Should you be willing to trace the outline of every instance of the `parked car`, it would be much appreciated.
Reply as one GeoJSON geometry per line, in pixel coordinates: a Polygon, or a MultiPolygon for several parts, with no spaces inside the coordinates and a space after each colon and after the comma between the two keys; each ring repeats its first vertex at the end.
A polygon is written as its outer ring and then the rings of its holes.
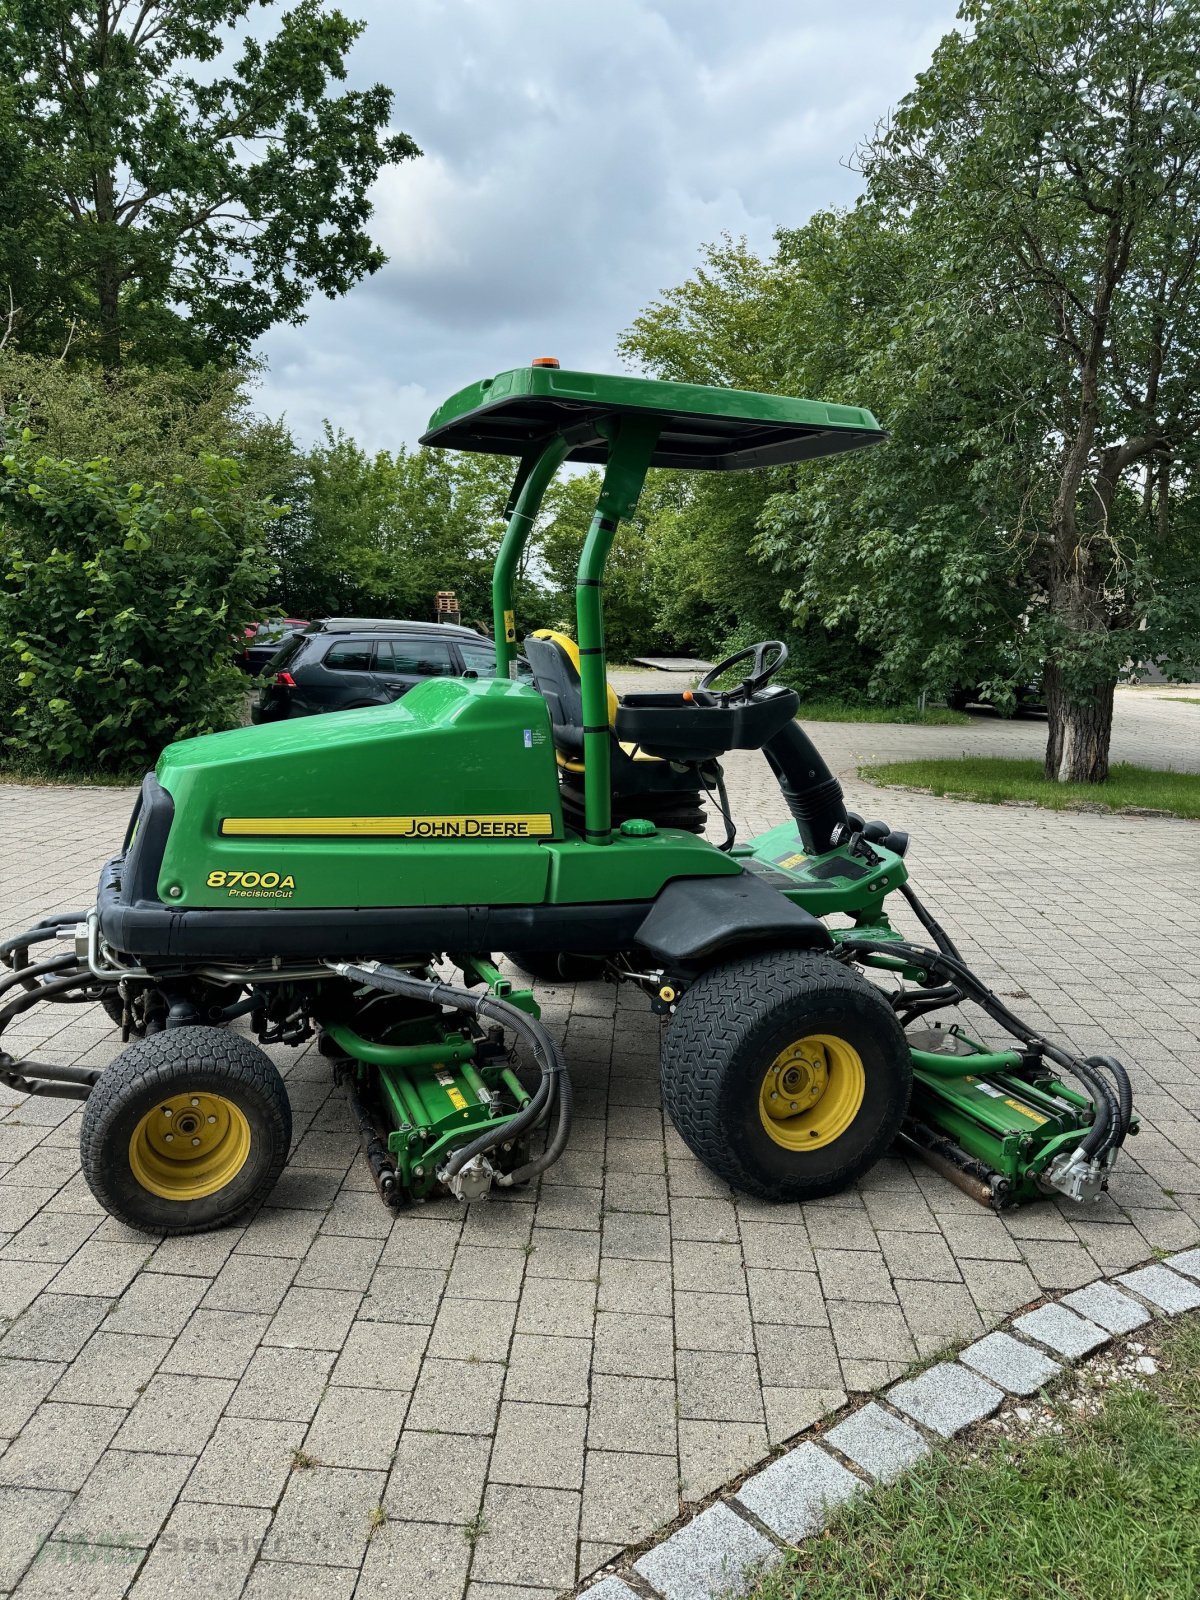
{"type": "Polygon", "coordinates": [[[946,695],[947,704],[952,709],[965,712],[972,704],[1001,710],[1001,715],[1012,716],[1026,714],[1045,715],[1047,710],[1041,677],[1025,683],[1018,683],[1014,688],[1015,701],[1002,708],[998,707],[992,697],[979,686],[958,686],[946,695]]]}
{"type": "MultiPolygon", "coordinates": [[[[294,717],[389,704],[425,678],[444,676],[495,676],[496,658],[492,641],[465,627],[447,624],[356,618],[331,618],[311,623],[285,639],[263,673],[263,686],[251,710],[251,721],[257,724],[294,717]]],[[[530,671],[522,661],[523,676],[530,671]]]]}
{"type": "Polygon", "coordinates": [[[271,660],[289,635],[308,626],[307,619],[285,618],[271,620],[248,625],[245,629],[245,637],[239,664],[248,675],[257,676],[271,660]]]}

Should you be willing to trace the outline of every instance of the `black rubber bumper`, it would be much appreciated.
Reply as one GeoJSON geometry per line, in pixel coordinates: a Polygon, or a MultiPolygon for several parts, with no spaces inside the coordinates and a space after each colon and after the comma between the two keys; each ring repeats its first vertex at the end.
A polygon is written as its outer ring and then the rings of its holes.
{"type": "Polygon", "coordinates": [[[354,958],[378,959],[439,951],[486,952],[559,949],[577,953],[610,953],[631,946],[647,912],[644,901],[562,906],[473,906],[292,909],[174,910],[159,901],[127,900],[126,857],[110,859],[101,873],[97,902],[101,934],[116,951],[143,962],[204,961],[259,962],[276,956],[288,961],[354,958]]]}

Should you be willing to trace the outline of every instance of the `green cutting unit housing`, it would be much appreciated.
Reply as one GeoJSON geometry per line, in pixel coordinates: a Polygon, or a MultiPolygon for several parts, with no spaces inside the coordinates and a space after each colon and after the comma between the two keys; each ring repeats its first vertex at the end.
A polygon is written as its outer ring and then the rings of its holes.
{"type": "Polygon", "coordinates": [[[1098,1195],[1133,1120],[1127,1073],[1112,1057],[1079,1058],[1022,1023],[974,974],[908,882],[906,833],[848,811],[838,782],[797,720],[797,694],[774,681],[788,652],[769,640],[718,663],[691,689],[616,694],[606,680],[603,577],[618,522],[632,516],[649,468],[730,472],[804,462],[877,445],[885,436],[868,410],[785,397],[571,371],[540,362],[487,379],[451,397],[432,417],[425,445],[514,456],[516,469],[492,585],[497,678],[425,681],[390,706],[244,728],[170,745],[144,782],[122,849],[103,867],[95,906],[48,919],[0,948],[0,1028],[38,1000],[101,999],[129,1046],[106,1070],[0,1058],[0,1079],[20,1089],[86,1099],[80,1148],[86,1178],[103,1207],[132,1225],[178,1233],[232,1222],[263,1201],[286,1159],[291,1126],[286,1086],[263,1045],[317,1043],[346,1094],[382,1197],[393,1205],[449,1194],[465,1201],[536,1180],[567,1145],[571,1076],[530,987],[516,985],[495,962],[501,952],[531,980],[633,983],[663,1020],[663,1105],[688,1146],[724,1182],[769,1200],[809,1199],[850,1185],[891,1147],[914,1150],[982,1202],[999,1207],[1059,1191],[1081,1201],[1098,1195]],[[575,637],[535,626],[521,644],[513,600],[514,578],[549,484],[566,461],[601,464],[603,480],[577,568],[575,637]],[[721,764],[731,752],[757,752],[788,820],[749,841],[737,841],[721,764]],[[1018,1046],[997,1051],[927,1018],[970,1000],[1018,1046]],[[933,943],[913,944],[890,918],[899,902],[933,943]],[[41,959],[38,946],[68,937],[75,953],[41,959]],[[519,649],[533,668],[533,683],[517,678],[519,649]]]}

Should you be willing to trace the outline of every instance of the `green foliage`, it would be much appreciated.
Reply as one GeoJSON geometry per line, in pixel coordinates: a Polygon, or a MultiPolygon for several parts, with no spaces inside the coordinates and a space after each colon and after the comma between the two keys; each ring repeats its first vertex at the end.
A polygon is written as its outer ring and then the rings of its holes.
{"type": "MultiPolygon", "coordinates": [[[[651,475],[654,494],[643,498],[648,581],[656,636],[660,642],[718,658],[763,638],[782,637],[791,653],[782,677],[804,695],[859,697],[866,692],[876,654],[841,617],[830,627],[796,592],[796,565],[791,551],[776,561],[757,534],[774,491],[787,491],[799,475],[793,468],[747,474],[651,475]]],[[[621,353],[661,378],[770,391],[787,389],[790,309],[797,282],[795,266],[782,250],[770,262],[757,258],[744,242],[725,237],[704,249],[702,265],[686,283],[667,291],[633,323],[620,342],[621,353]]]]}
{"type": "Polygon", "coordinates": [[[352,440],[328,427],[323,441],[299,459],[289,498],[293,510],[276,525],[274,536],[279,572],[277,597],[289,614],[301,616],[352,615],[433,618],[436,592],[454,589],[465,621],[491,623],[491,567],[504,528],[503,511],[513,472],[510,459],[421,449],[370,455],[352,440]]]}
{"type": "Polygon", "coordinates": [[[16,336],[25,350],[97,357],[111,370],[130,354],[157,365],[177,358],[195,365],[245,354],[253,340],[278,321],[301,322],[305,302],[315,290],[336,297],[385,261],[367,232],[370,186],[383,166],[420,153],[407,134],[387,132],[393,96],[384,86],[330,93],[345,77],[345,58],[363,26],[317,0],[300,0],[267,31],[249,24],[266,0],[153,0],[133,8],[107,0],[85,7],[68,0],[14,0],[0,9],[0,291],[0,317],[11,292],[16,336]]]}
{"type": "Polygon", "coordinates": [[[89,362],[69,363],[22,353],[10,346],[0,351],[0,430],[5,430],[5,418],[19,418],[40,450],[50,456],[79,461],[106,458],[118,482],[183,481],[201,488],[210,476],[204,457],[214,455],[238,459],[244,491],[286,502],[296,451],[286,430],[254,414],[251,388],[257,368],[210,365],[200,370],[178,365],[155,369],[130,363],[109,374],[89,362]]]}
{"type": "MultiPolygon", "coordinates": [[[[664,642],[656,608],[657,595],[651,573],[651,528],[662,504],[662,473],[649,479],[633,521],[619,523],[605,574],[603,598],[606,646],[611,660],[626,660],[664,642]]],[[[547,495],[537,550],[547,591],[533,603],[541,619],[535,623],[529,613],[518,611],[519,624],[529,621],[534,627],[551,625],[575,634],[575,578],[581,552],[599,494],[600,473],[593,471],[559,478],[547,495]]]]}
{"type": "Polygon", "coordinates": [[[173,739],[220,729],[236,721],[245,682],[234,663],[232,645],[245,620],[258,614],[270,575],[263,545],[272,507],[245,494],[235,462],[207,456],[204,483],[121,484],[106,460],[80,464],[42,454],[29,429],[10,438],[0,469],[0,641],[8,703],[4,726],[6,754],[17,762],[120,773],[153,764],[162,746],[173,739]]]}

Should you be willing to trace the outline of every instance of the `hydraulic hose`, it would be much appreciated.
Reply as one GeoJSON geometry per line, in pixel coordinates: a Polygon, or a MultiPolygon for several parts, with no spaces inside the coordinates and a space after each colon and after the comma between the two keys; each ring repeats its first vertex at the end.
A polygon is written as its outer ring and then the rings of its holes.
{"type": "Polygon", "coordinates": [[[0,962],[14,969],[28,964],[26,951],[29,945],[64,938],[63,928],[85,921],[87,912],[65,915],[61,920],[57,919],[40,923],[23,933],[0,943],[0,962]]]}
{"type": "Polygon", "coordinates": [[[847,813],[840,784],[799,722],[793,720],[780,729],[762,748],[779,783],[784,799],[795,822],[806,852],[820,855],[829,849],[834,828],[847,822],[847,813]]]}
{"type": "MultiPolygon", "coordinates": [[[[31,1061],[19,1061],[0,1047],[0,1082],[20,1092],[47,1096],[86,1099],[102,1069],[49,1064],[31,1061]],[[25,1076],[26,1071],[34,1073],[34,1077],[25,1076]]],[[[70,961],[71,970],[47,982],[38,982],[0,1007],[0,1033],[14,1018],[41,1001],[72,998],[91,1000],[94,996],[78,993],[82,984],[93,980],[75,967],[73,958],[63,957],[59,961],[70,961]]],[[[21,969],[9,982],[37,971],[60,968],[58,962],[39,963],[36,968],[21,969]]]]}
{"type": "Polygon", "coordinates": [[[1049,1042],[1015,1015],[960,959],[943,952],[924,949],[906,942],[859,939],[852,935],[842,941],[841,948],[851,955],[884,955],[944,977],[1009,1033],[1037,1050],[1082,1082],[1091,1096],[1095,1114],[1092,1126],[1078,1148],[1088,1160],[1097,1159],[1122,1143],[1128,1131],[1133,1101],[1124,1068],[1110,1058],[1077,1058],[1049,1042]],[[1113,1088],[1103,1070],[1111,1071],[1114,1065],[1118,1088],[1113,1088]],[[1096,1061],[1104,1059],[1105,1069],[1097,1068],[1096,1061]],[[1119,1086],[1124,1078],[1124,1092],[1119,1086]]]}
{"type": "MultiPolygon", "coordinates": [[[[373,962],[359,964],[330,962],[331,969],[353,981],[390,992],[443,1005],[494,1022],[515,1033],[529,1045],[543,1077],[530,1101],[498,1128],[494,1128],[453,1152],[444,1167],[448,1176],[455,1176],[467,1162],[518,1136],[538,1122],[559,1099],[558,1127],[546,1152],[520,1172],[540,1171],[559,1155],[569,1133],[571,1096],[564,1062],[557,1043],[540,1023],[503,999],[487,993],[478,995],[435,979],[425,979],[373,962]]],[[[518,1174],[511,1174],[508,1181],[518,1181],[518,1174]]]]}
{"type": "Polygon", "coordinates": [[[900,893],[909,904],[923,926],[933,939],[938,949],[955,960],[962,961],[960,953],[950,937],[941,925],[918,897],[909,883],[900,884],[900,893]]]}

